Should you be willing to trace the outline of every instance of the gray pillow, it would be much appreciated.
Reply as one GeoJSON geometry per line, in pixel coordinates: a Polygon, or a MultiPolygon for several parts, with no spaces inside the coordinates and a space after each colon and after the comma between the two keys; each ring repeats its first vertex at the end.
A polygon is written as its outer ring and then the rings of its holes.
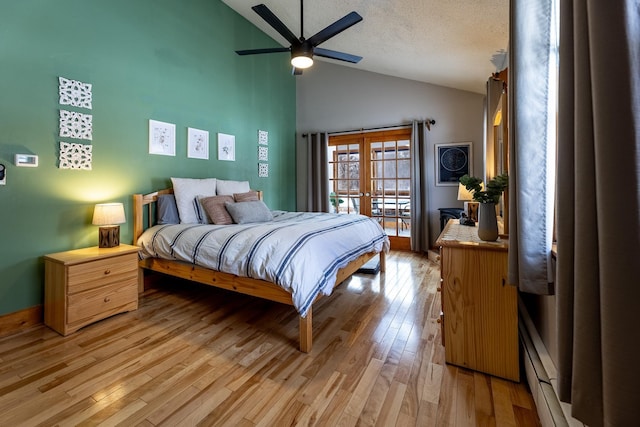
{"type": "Polygon", "coordinates": [[[273,220],[273,215],[269,209],[263,201],[257,200],[259,201],[250,201],[239,203],[225,202],[225,206],[235,223],[240,224],[262,222],[270,221],[273,220]]]}
{"type": "Polygon", "coordinates": [[[179,224],[180,222],[175,196],[172,194],[167,194],[163,195],[159,195],[157,199],[157,224],[179,224]]]}

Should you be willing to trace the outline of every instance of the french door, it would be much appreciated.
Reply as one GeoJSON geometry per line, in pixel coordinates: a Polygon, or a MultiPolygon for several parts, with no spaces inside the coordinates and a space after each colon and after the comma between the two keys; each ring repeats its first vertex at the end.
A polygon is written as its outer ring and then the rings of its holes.
{"type": "Polygon", "coordinates": [[[410,249],[410,229],[411,217],[410,194],[411,172],[410,144],[411,128],[401,128],[392,130],[342,135],[330,135],[329,140],[329,154],[330,202],[335,212],[347,214],[363,214],[376,219],[389,235],[393,249],[410,249]]]}

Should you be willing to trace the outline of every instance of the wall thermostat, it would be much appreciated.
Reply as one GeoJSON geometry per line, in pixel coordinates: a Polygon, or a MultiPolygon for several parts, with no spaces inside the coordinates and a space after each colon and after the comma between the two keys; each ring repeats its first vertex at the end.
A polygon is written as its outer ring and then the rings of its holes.
{"type": "Polygon", "coordinates": [[[27,154],[16,154],[15,157],[15,164],[16,166],[25,167],[37,167],[38,165],[38,157],[37,155],[27,154]]]}
{"type": "Polygon", "coordinates": [[[2,164],[0,164],[0,185],[6,185],[6,170],[4,165],[2,164]]]}

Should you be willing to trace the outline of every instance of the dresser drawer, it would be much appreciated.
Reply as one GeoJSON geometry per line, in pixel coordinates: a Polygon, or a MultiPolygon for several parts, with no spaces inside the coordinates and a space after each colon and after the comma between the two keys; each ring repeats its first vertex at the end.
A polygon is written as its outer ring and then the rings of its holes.
{"type": "Polygon", "coordinates": [[[137,254],[127,254],[125,255],[117,256],[86,263],[74,265],[68,267],[68,286],[67,293],[72,294],[93,289],[112,283],[124,281],[137,278],[137,254]]]}
{"type": "Polygon", "coordinates": [[[83,324],[93,322],[97,318],[103,318],[122,311],[122,307],[132,303],[134,305],[128,308],[129,310],[137,308],[137,277],[133,277],[128,279],[107,285],[102,287],[73,294],[67,297],[67,323],[72,324],[79,322],[83,324]]]}

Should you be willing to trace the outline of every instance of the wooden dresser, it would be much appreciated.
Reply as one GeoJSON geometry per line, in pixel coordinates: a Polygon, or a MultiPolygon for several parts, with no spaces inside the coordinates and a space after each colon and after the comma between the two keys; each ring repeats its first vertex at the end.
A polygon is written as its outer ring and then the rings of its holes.
{"type": "Polygon", "coordinates": [[[44,318],[45,324],[63,335],[71,333],[82,327],[115,314],[138,309],[138,247],[122,244],[113,248],[103,248],[93,247],[45,255],[45,287],[44,318]]]}
{"type": "Polygon", "coordinates": [[[515,381],[519,381],[520,375],[518,332],[517,287],[506,284],[507,272],[508,244],[506,240],[500,239],[495,242],[484,242],[477,237],[477,228],[460,225],[457,220],[450,220],[436,242],[440,248],[442,316],[443,340],[445,347],[445,361],[449,363],[515,381]]]}

